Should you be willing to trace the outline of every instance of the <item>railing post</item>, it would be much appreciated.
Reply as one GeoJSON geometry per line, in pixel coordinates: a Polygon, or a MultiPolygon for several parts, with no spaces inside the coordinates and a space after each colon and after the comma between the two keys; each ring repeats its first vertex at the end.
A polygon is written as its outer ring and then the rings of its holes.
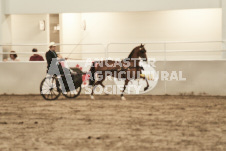
{"type": "Polygon", "coordinates": [[[108,52],[109,46],[110,44],[109,43],[105,45],[105,58],[106,60],[109,56],[107,55],[109,55],[108,52]]]}
{"type": "Polygon", "coordinates": [[[164,42],[164,61],[166,61],[166,42],[164,42]]]}

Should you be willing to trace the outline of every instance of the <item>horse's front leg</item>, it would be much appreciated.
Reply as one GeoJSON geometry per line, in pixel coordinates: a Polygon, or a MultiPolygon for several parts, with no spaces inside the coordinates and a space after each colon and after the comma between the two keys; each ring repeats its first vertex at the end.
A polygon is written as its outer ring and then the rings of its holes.
{"type": "Polygon", "coordinates": [[[126,78],[124,88],[121,95],[121,100],[126,100],[126,98],[124,96],[124,92],[129,82],[128,78],[127,80],[126,78]]]}
{"type": "Polygon", "coordinates": [[[91,99],[94,100],[95,99],[94,96],[94,92],[97,86],[100,85],[104,88],[106,87],[103,85],[103,81],[105,80],[105,76],[103,74],[101,79],[97,79],[99,80],[95,83],[94,83],[91,94],[91,99]]]}

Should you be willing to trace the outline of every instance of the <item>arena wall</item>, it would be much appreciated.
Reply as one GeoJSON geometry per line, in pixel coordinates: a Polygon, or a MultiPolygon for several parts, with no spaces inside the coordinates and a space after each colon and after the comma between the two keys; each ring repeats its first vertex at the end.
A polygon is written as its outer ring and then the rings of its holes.
{"type": "MultiPolygon", "coordinates": [[[[60,14],[60,44],[61,42],[60,51],[62,53],[77,53],[75,54],[70,54],[70,58],[77,59],[82,59],[100,57],[105,57],[106,44],[117,43],[135,43],[129,45],[121,44],[112,46],[111,44],[109,47],[109,51],[114,52],[109,54],[109,57],[116,57],[119,55],[114,51],[127,51],[119,56],[126,57],[133,47],[135,47],[139,42],[146,43],[146,47],[149,52],[158,51],[159,53],[152,53],[148,55],[160,60],[164,60],[163,56],[164,50],[180,50],[181,52],[167,54],[168,59],[172,60],[179,59],[212,59],[214,60],[221,59],[222,54],[218,51],[222,49],[222,19],[221,21],[222,11],[219,9],[203,9],[181,10],[160,11],[146,12],[133,12],[83,13],[64,13],[60,14]],[[165,42],[189,41],[196,43],[176,43],[164,45],[165,42]],[[102,44],[102,46],[84,46],[79,46],[75,44],[93,44],[94,43],[102,44]],[[206,43],[199,43],[195,41],[206,41],[206,43]],[[153,44],[154,41],[160,44],[153,44]],[[210,41],[220,41],[215,43],[210,41]],[[203,52],[207,50],[213,52],[203,52]],[[89,52],[94,52],[91,56],[89,52]],[[191,50],[191,52],[182,52],[191,50]],[[73,44],[75,45],[66,45],[68,44],[73,44]],[[199,52],[201,49],[202,53],[199,52]]],[[[48,50],[48,45],[50,37],[49,32],[56,32],[49,29],[49,14],[30,15],[14,15],[4,16],[2,38],[3,36],[2,47],[4,52],[8,52],[12,49],[18,53],[25,52],[31,52],[32,48],[37,48],[42,55],[48,50]],[[46,27],[45,31],[39,30],[39,20],[46,20],[46,27]],[[6,44],[12,44],[12,46],[3,46],[6,44]]],[[[31,54],[19,54],[20,61],[28,61],[31,54]]],[[[68,56],[68,54],[63,54],[64,58],[68,56]]],[[[9,55],[4,55],[3,58],[5,58],[9,55]]],[[[2,55],[0,53],[0,59],[2,59],[2,55]]]]}
{"type": "Polygon", "coordinates": [[[34,14],[43,13],[65,13],[88,12],[116,12],[139,11],[150,11],[161,10],[184,9],[188,9],[211,8],[221,8],[221,0],[194,0],[196,1],[190,0],[191,1],[185,0],[157,0],[159,1],[153,0],[115,0],[94,0],[96,1],[90,0],[47,0],[49,1],[43,0],[36,1],[34,0],[5,0],[6,4],[6,14],[23,14],[30,13],[28,14],[36,13],[34,14]]]}
{"type": "Polygon", "coordinates": [[[156,41],[212,41],[221,40],[222,36],[222,14],[221,9],[195,9],[191,10],[176,10],[164,11],[142,12],[134,12],[94,13],[80,13],[81,16],[80,23],[77,16],[73,17],[69,14],[63,14],[62,18],[66,19],[62,23],[66,25],[73,23],[74,20],[76,20],[76,24],[74,24],[74,28],[62,27],[62,32],[66,32],[64,36],[72,42],[72,41],[76,42],[77,40],[71,32],[77,31],[76,35],[81,35],[79,39],[82,39],[82,42],[87,43],[100,43],[121,42],[156,41]],[[87,22],[86,23],[86,28],[84,31],[82,28],[83,21],[87,22]],[[80,26],[80,30],[77,29],[78,23],[80,26]]]}
{"type": "MultiPolygon", "coordinates": [[[[226,95],[226,91],[225,87],[226,83],[226,72],[225,68],[226,64],[226,61],[165,61],[157,61],[156,64],[156,70],[160,72],[160,78],[157,85],[154,89],[145,95],[196,95],[225,96],[226,95]],[[177,81],[178,80],[165,81],[164,79],[161,79],[162,75],[161,74],[162,71],[166,71],[170,74],[168,80],[170,79],[172,72],[176,72],[179,78],[180,71],[182,71],[181,77],[187,80],[177,81]]],[[[16,63],[8,62],[1,62],[0,65],[1,72],[0,77],[0,94],[39,94],[40,83],[45,76],[46,72],[46,62],[31,62],[33,63],[21,62],[16,63]]]]}

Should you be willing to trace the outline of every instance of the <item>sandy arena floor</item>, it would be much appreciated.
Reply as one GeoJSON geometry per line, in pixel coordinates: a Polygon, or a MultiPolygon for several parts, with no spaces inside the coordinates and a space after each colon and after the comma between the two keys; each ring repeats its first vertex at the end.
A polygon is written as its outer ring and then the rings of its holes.
{"type": "Polygon", "coordinates": [[[86,150],[107,151],[112,150],[141,151],[145,150],[152,151],[158,150],[173,151],[181,150],[198,151],[221,151],[226,150],[226,97],[221,97],[167,96],[127,96],[127,101],[123,101],[119,100],[119,96],[96,96],[96,100],[90,100],[88,96],[80,96],[75,100],[69,100],[61,97],[56,101],[50,102],[43,100],[41,96],[0,96],[0,151],[38,150],[42,151],[57,150],[85,151],[86,150]]]}

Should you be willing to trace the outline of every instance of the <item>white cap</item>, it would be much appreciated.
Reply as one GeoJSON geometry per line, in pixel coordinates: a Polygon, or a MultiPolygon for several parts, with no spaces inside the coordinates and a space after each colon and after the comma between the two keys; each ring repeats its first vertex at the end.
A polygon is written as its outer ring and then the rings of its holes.
{"type": "Polygon", "coordinates": [[[51,47],[52,46],[56,46],[55,42],[50,42],[49,46],[51,47]]]}

